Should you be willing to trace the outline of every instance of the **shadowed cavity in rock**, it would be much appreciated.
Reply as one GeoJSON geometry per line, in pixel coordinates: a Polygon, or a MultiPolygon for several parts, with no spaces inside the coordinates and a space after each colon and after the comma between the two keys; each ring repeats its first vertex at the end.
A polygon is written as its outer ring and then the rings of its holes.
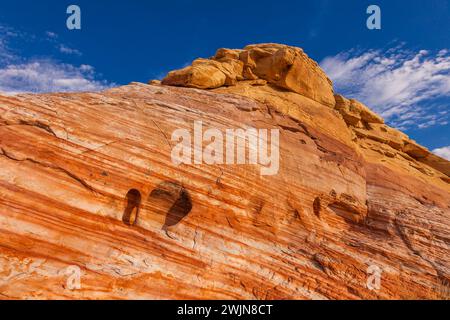
{"type": "Polygon", "coordinates": [[[165,215],[165,219],[163,229],[177,224],[192,210],[192,202],[189,193],[182,186],[177,183],[171,182],[163,182],[154,189],[149,196],[147,202],[150,207],[157,208],[160,213],[165,215]]]}
{"type": "Polygon", "coordinates": [[[126,203],[126,206],[123,215],[122,220],[125,224],[129,225],[133,225],[136,223],[138,216],[140,206],[141,202],[141,195],[139,191],[135,189],[132,189],[128,191],[128,192],[125,199],[126,203]]]}

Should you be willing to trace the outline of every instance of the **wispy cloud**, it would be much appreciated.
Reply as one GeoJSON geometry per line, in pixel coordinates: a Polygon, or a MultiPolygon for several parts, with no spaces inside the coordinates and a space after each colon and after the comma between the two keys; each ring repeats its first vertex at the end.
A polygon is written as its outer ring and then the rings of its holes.
{"type": "Polygon", "coordinates": [[[60,63],[50,60],[42,60],[38,61],[34,61],[21,64],[13,64],[0,68],[0,91],[11,94],[23,92],[56,92],[79,91],[98,91],[110,86],[106,81],[95,80],[95,76],[94,67],[87,65],[82,65],[78,67],[68,64],[60,63]]]}
{"type": "Polygon", "coordinates": [[[413,51],[405,49],[401,45],[388,50],[371,50],[363,52],[354,49],[323,60],[320,64],[333,81],[337,92],[362,101],[378,112],[393,125],[402,129],[412,127],[425,128],[431,126],[448,124],[449,119],[448,108],[450,101],[450,51],[445,49],[437,52],[430,52],[425,50],[413,51]]]}
{"type": "Polygon", "coordinates": [[[15,60],[16,56],[10,48],[9,49],[8,43],[9,39],[19,36],[15,33],[10,28],[0,25],[0,63],[4,64],[12,61],[15,60]]]}
{"type": "MultiPolygon", "coordinates": [[[[116,85],[100,79],[101,77],[92,66],[86,64],[82,64],[78,66],[71,64],[62,62],[56,59],[50,54],[45,58],[36,59],[29,56],[25,56],[16,48],[11,48],[9,44],[10,40],[15,39],[14,43],[31,38],[22,32],[0,25],[0,93],[11,94],[29,92],[35,93],[42,92],[92,91],[98,91],[116,85]]],[[[55,46],[55,42],[60,53],[81,56],[81,52],[57,41],[58,35],[48,30],[43,39],[49,43],[49,50],[55,46]]]]}
{"type": "Polygon", "coordinates": [[[48,38],[54,39],[58,38],[58,37],[57,33],[50,31],[46,31],[46,34],[48,38]]]}
{"type": "Polygon", "coordinates": [[[69,47],[63,44],[60,44],[59,46],[59,50],[61,53],[70,54],[81,56],[82,54],[79,50],[72,48],[69,47]]]}
{"type": "Polygon", "coordinates": [[[441,157],[450,161],[450,146],[446,146],[448,147],[444,147],[433,150],[432,152],[441,157]]]}
{"type": "Polygon", "coordinates": [[[11,59],[12,57],[11,53],[10,53],[5,44],[4,40],[0,38],[0,62],[5,61],[7,61],[11,59]]]}

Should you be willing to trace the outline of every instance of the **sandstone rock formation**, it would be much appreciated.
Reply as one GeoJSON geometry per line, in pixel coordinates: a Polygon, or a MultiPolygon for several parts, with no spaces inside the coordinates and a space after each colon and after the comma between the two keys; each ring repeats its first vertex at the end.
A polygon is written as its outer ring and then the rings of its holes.
{"type": "Polygon", "coordinates": [[[98,298],[121,299],[136,298],[313,299],[449,299],[450,263],[450,164],[384,123],[383,119],[361,103],[334,94],[331,83],[321,69],[298,48],[270,44],[249,46],[241,50],[219,49],[214,58],[196,60],[192,66],[171,73],[160,83],[144,84],[134,83],[97,93],[26,94],[0,97],[0,299],[98,298]],[[205,128],[272,128],[280,130],[280,168],[277,175],[261,177],[258,165],[172,164],[172,131],[182,128],[191,130],[195,120],[202,120],[205,128]],[[381,271],[380,288],[368,286],[374,269],[381,271]],[[80,286],[69,285],[73,270],[81,270],[80,286]]]}
{"type": "Polygon", "coordinates": [[[276,44],[262,44],[258,45],[250,45],[241,50],[219,49],[211,59],[197,59],[189,66],[183,69],[170,72],[162,82],[163,84],[206,89],[217,88],[223,86],[231,86],[242,80],[254,80],[261,79],[280,87],[303,95],[323,104],[331,106],[335,104],[331,82],[315,61],[312,60],[299,48],[276,44]]]}

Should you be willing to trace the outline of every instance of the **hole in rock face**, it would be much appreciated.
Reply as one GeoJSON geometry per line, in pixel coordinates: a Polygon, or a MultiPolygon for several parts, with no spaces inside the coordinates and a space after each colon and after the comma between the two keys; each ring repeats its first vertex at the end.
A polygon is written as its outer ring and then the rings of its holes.
{"type": "Polygon", "coordinates": [[[125,199],[126,203],[126,206],[123,215],[122,220],[125,224],[129,225],[133,225],[136,223],[138,216],[140,206],[141,202],[141,195],[139,191],[135,189],[132,189],[128,191],[128,192],[125,199]]]}
{"type": "Polygon", "coordinates": [[[177,183],[167,181],[158,185],[158,187],[152,191],[148,199],[149,205],[154,208],[155,211],[165,214],[165,220],[163,228],[173,226],[179,223],[192,209],[192,202],[189,194],[187,190],[177,183]]]}
{"type": "Polygon", "coordinates": [[[313,206],[313,211],[315,215],[319,217],[321,209],[321,201],[319,197],[317,197],[314,199],[313,206]]]}

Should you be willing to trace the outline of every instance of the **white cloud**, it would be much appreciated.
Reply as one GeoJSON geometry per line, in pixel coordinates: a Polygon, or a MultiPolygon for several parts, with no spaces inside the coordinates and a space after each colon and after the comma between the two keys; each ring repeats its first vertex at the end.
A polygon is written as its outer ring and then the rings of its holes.
{"type": "Polygon", "coordinates": [[[108,82],[95,80],[95,73],[93,67],[86,65],[82,65],[78,67],[68,64],[59,63],[51,60],[41,60],[19,64],[8,65],[0,69],[0,91],[10,94],[24,92],[56,92],[79,91],[98,91],[111,86],[108,82]]]}
{"type": "Polygon", "coordinates": [[[450,146],[446,146],[448,147],[444,147],[433,150],[432,152],[437,155],[441,157],[450,161],[450,146]]]}
{"type": "Polygon", "coordinates": [[[388,50],[371,50],[364,52],[353,50],[341,53],[335,56],[325,58],[320,64],[334,82],[336,92],[362,101],[379,113],[393,125],[403,129],[415,126],[422,128],[438,125],[444,125],[448,123],[448,114],[440,114],[440,111],[448,110],[448,106],[450,95],[450,51],[445,49],[435,53],[422,50],[415,52],[404,49],[401,45],[388,50]]]}

